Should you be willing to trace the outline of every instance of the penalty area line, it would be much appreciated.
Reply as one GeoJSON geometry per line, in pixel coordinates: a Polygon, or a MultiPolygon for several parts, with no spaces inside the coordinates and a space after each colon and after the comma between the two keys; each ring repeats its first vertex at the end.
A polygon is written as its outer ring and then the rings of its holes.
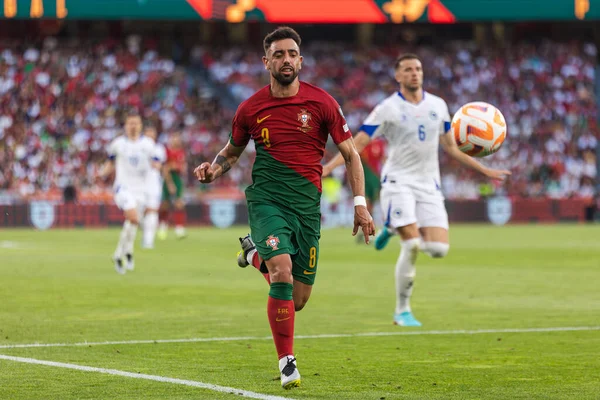
{"type": "MultiPolygon", "coordinates": [[[[377,332],[334,334],[296,335],[294,339],[316,339],[339,338],[377,337],[394,336],[410,336],[433,335],[470,335],[500,333],[532,333],[555,332],[594,331],[600,331],[600,326],[582,326],[578,327],[561,327],[527,328],[489,329],[469,330],[438,330],[422,331],[418,330],[387,332],[377,332]]],[[[238,337],[218,337],[196,338],[170,339],[144,340],[134,340],[91,342],[65,343],[42,343],[14,344],[0,345],[0,349],[34,348],[43,347],[77,347],[111,345],[161,344],[180,343],[218,342],[237,341],[251,341],[272,340],[272,336],[240,336],[238,337]]]]}
{"type": "Polygon", "coordinates": [[[99,368],[59,362],[41,360],[30,358],[17,357],[5,355],[0,355],[0,360],[5,360],[29,364],[33,364],[61,368],[69,369],[87,372],[93,372],[117,376],[154,381],[164,383],[168,383],[189,386],[224,393],[228,393],[233,395],[262,400],[292,400],[292,399],[284,397],[263,394],[250,391],[196,381],[165,377],[154,375],[135,373],[112,369],[99,368]]]}

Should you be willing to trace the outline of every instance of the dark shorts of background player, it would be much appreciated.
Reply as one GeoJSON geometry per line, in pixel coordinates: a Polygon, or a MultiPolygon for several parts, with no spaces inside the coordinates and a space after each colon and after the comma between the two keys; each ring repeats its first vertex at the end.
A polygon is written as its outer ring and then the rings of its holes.
{"type": "Polygon", "coordinates": [[[299,215],[283,207],[270,203],[248,202],[249,222],[251,230],[251,236],[261,257],[266,260],[281,254],[290,254],[292,262],[292,274],[294,279],[308,285],[313,285],[315,281],[318,263],[321,216],[320,213],[305,215],[299,215]]]}
{"type": "Polygon", "coordinates": [[[376,173],[371,169],[369,165],[363,162],[363,167],[365,179],[365,197],[372,203],[376,201],[378,197],[381,187],[380,180],[376,173]]]}
{"type": "Polygon", "coordinates": [[[170,171],[170,175],[176,188],[176,193],[173,195],[169,192],[168,187],[166,182],[163,182],[162,201],[171,202],[182,198],[184,186],[183,185],[183,181],[179,173],[175,171],[170,171]]]}

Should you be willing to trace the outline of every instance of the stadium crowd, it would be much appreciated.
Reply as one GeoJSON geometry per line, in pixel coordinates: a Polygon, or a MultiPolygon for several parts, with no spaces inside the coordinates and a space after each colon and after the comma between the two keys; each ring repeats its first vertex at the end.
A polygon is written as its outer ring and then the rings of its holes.
{"type": "MultiPolygon", "coordinates": [[[[181,130],[187,146],[190,171],[200,161],[213,156],[227,140],[234,111],[221,106],[218,90],[214,90],[190,68],[160,56],[154,43],[134,36],[123,41],[109,40],[94,43],[48,38],[36,45],[27,45],[20,41],[0,41],[0,190],[8,190],[25,197],[56,192],[71,184],[90,197],[108,192],[108,184],[97,179],[99,167],[105,158],[104,146],[120,132],[121,112],[132,107],[139,109],[147,122],[157,127],[163,141],[172,130],[181,130]]],[[[397,90],[392,71],[395,58],[400,51],[415,50],[423,60],[426,90],[445,98],[452,114],[464,103],[479,100],[495,104],[504,114],[508,124],[508,137],[500,152],[481,161],[496,167],[510,168],[514,174],[509,181],[496,187],[496,191],[520,196],[561,198],[593,196],[596,177],[597,116],[598,110],[593,91],[596,49],[592,44],[543,42],[512,45],[505,48],[480,48],[470,42],[446,42],[441,48],[425,47],[414,49],[381,46],[358,48],[339,43],[313,43],[303,46],[304,63],[300,78],[324,88],[340,102],[352,130],[356,132],[371,109],[381,100],[397,90]]],[[[221,50],[197,47],[190,52],[192,63],[204,65],[217,87],[228,88],[237,102],[242,101],[268,82],[258,51],[247,47],[234,47],[221,50]]],[[[441,156],[443,188],[448,199],[471,199],[480,197],[482,178],[441,156]]],[[[248,154],[218,185],[243,188],[249,183],[253,149],[250,143],[248,154]]],[[[187,184],[194,185],[191,173],[187,184]]]]}
{"type": "MultiPolygon", "coordinates": [[[[174,130],[181,130],[191,155],[201,155],[206,146],[211,154],[220,143],[214,136],[227,134],[228,128],[223,122],[231,117],[231,113],[219,106],[219,102],[207,87],[184,68],[175,64],[173,60],[159,56],[154,43],[134,36],[123,42],[111,40],[93,43],[72,40],[59,42],[49,37],[37,46],[27,46],[19,41],[5,41],[0,43],[0,166],[0,189],[13,191],[24,197],[40,195],[47,197],[61,197],[62,190],[69,185],[76,187],[86,198],[106,200],[111,198],[109,183],[98,180],[100,167],[106,159],[106,147],[114,137],[121,133],[124,112],[132,108],[140,110],[146,123],[159,127],[164,142],[168,133],[174,130]]],[[[195,162],[198,158],[190,157],[190,162],[195,162]]]]}

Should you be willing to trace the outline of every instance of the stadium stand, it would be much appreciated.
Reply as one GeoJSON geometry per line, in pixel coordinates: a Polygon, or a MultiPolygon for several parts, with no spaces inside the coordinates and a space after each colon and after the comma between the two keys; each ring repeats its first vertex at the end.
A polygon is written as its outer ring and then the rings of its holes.
{"type": "MultiPolygon", "coordinates": [[[[159,128],[162,141],[171,130],[181,129],[189,152],[190,169],[217,152],[228,136],[233,110],[224,106],[219,91],[207,90],[215,85],[229,88],[229,96],[240,102],[267,83],[267,76],[254,48],[235,46],[221,50],[197,46],[190,50],[191,65],[179,64],[169,57],[161,56],[152,40],[131,36],[123,40],[89,41],[48,37],[37,44],[13,39],[0,41],[0,189],[24,198],[61,198],[65,188],[76,189],[80,201],[111,201],[109,190],[97,177],[106,144],[119,133],[122,111],[132,107],[140,109],[145,119],[159,128]],[[210,82],[196,73],[198,68],[207,69],[210,82]]],[[[342,105],[350,127],[355,133],[372,106],[397,89],[390,70],[400,50],[417,50],[423,60],[427,90],[447,100],[451,113],[467,102],[484,99],[500,108],[507,118],[509,137],[499,154],[484,161],[496,166],[511,164],[514,176],[509,182],[490,190],[523,197],[593,198],[596,175],[597,107],[593,93],[597,52],[595,45],[579,42],[560,43],[548,41],[536,44],[523,42],[505,47],[482,48],[472,42],[450,41],[441,46],[406,49],[386,46],[359,48],[343,43],[313,42],[302,48],[305,58],[301,78],[327,89],[342,105]]],[[[481,178],[442,157],[444,191],[448,199],[475,199],[487,194],[481,178]]],[[[251,144],[247,155],[219,186],[243,188],[250,183],[251,144]]],[[[190,175],[188,185],[194,184],[190,175]]]]}

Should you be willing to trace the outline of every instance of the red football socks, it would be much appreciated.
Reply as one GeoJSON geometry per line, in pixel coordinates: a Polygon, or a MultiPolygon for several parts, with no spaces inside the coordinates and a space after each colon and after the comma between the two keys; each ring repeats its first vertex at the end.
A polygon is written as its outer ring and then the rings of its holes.
{"type": "Polygon", "coordinates": [[[267,307],[267,312],[270,325],[275,345],[279,359],[288,355],[293,355],[294,324],[295,318],[295,314],[294,303],[292,299],[292,295],[293,285],[288,283],[280,282],[271,283],[271,289],[269,295],[267,307]],[[278,297],[283,297],[287,299],[276,298],[278,297]]]}
{"type": "Polygon", "coordinates": [[[175,210],[173,214],[174,224],[176,226],[184,226],[186,222],[186,213],[184,209],[182,210],[175,210]]]}
{"type": "Polygon", "coordinates": [[[260,270],[261,265],[263,261],[261,257],[259,255],[257,250],[253,255],[252,260],[252,266],[254,266],[263,276],[269,285],[270,283],[271,285],[270,277],[268,273],[262,273],[260,270]]]}
{"type": "Polygon", "coordinates": [[[162,224],[163,222],[167,224],[168,224],[169,220],[169,210],[159,210],[159,220],[162,224]]]}

